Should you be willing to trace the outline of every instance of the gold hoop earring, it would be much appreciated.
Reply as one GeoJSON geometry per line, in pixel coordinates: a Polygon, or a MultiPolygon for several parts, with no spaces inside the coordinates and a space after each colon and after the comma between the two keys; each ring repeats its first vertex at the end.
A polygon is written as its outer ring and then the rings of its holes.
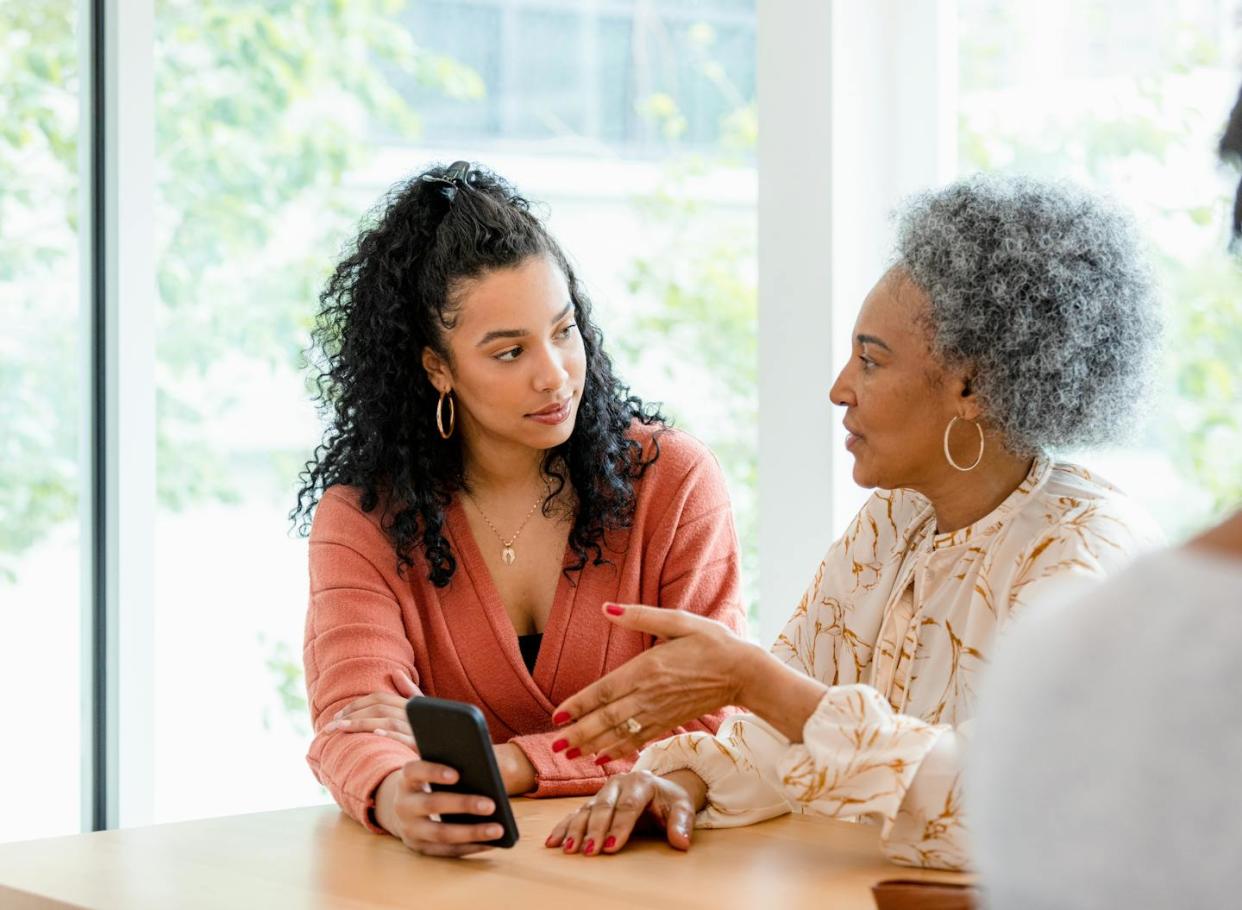
{"type": "Polygon", "coordinates": [[[954,416],[946,427],[943,442],[944,452],[946,459],[951,466],[961,472],[968,472],[976,468],[980,463],[984,454],[985,440],[983,431],[978,422],[974,423],[979,435],[979,450],[978,455],[973,463],[967,467],[960,466],[951,455],[949,444],[949,438],[952,427],[961,418],[954,416]]]}
{"type": "Polygon", "coordinates": [[[455,427],[455,405],[450,391],[442,391],[436,407],[436,422],[441,438],[445,440],[449,439],[453,434],[455,427]],[[446,432],[443,419],[443,405],[446,398],[448,399],[449,407],[449,424],[446,432]]]}

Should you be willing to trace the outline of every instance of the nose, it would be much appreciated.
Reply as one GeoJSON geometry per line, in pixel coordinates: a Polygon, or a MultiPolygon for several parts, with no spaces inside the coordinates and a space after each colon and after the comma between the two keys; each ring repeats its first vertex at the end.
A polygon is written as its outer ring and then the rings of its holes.
{"type": "Polygon", "coordinates": [[[563,353],[553,346],[543,346],[534,375],[534,384],[537,391],[542,392],[551,392],[564,388],[569,378],[569,373],[564,362],[563,353]]]}
{"type": "Polygon", "coordinates": [[[830,400],[834,405],[846,407],[852,406],[858,403],[848,376],[850,364],[854,358],[851,358],[839,372],[830,390],[830,400]]]}

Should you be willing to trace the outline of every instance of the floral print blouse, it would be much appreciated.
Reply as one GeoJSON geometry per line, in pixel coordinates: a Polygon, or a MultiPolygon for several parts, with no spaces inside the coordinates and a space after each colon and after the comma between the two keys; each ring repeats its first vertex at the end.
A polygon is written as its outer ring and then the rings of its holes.
{"type": "Polygon", "coordinates": [[[909,490],[878,491],[870,497],[841,538],[830,549],[772,651],[776,658],[831,686],[803,728],[802,742],[792,743],[756,715],[739,714],[724,722],[717,734],[689,733],[650,745],[635,767],[660,774],[692,768],[708,785],[708,803],[695,822],[699,828],[748,825],[793,810],[880,824],[886,853],[896,863],[958,870],[968,866],[966,823],[961,810],[960,775],[981,676],[1001,629],[1030,604],[1113,573],[1161,538],[1150,519],[1113,486],[1078,466],[1036,457],[1024,482],[994,511],[972,525],[950,533],[936,533],[934,513],[927,499],[909,490]]]}

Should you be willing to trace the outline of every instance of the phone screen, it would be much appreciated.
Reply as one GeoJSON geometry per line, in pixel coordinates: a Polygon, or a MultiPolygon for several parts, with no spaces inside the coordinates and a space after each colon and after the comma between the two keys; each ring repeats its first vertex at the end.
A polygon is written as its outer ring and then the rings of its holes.
{"type": "Polygon", "coordinates": [[[440,816],[443,823],[462,824],[499,823],[505,831],[500,838],[489,843],[496,846],[511,847],[518,839],[518,831],[495,757],[486,723],[480,710],[475,706],[467,703],[421,696],[417,696],[407,701],[406,710],[421,759],[454,768],[460,776],[455,784],[432,784],[432,790],[483,796],[492,800],[496,808],[492,815],[452,814],[440,816]]]}

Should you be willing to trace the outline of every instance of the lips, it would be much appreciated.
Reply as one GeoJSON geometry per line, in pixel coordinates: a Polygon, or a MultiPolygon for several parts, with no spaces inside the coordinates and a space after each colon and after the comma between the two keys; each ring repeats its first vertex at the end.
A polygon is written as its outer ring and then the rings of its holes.
{"type": "Polygon", "coordinates": [[[558,413],[566,409],[572,400],[572,395],[559,401],[554,402],[539,410],[525,415],[530,417],[545,416],[550,416],[558,413]]]}

